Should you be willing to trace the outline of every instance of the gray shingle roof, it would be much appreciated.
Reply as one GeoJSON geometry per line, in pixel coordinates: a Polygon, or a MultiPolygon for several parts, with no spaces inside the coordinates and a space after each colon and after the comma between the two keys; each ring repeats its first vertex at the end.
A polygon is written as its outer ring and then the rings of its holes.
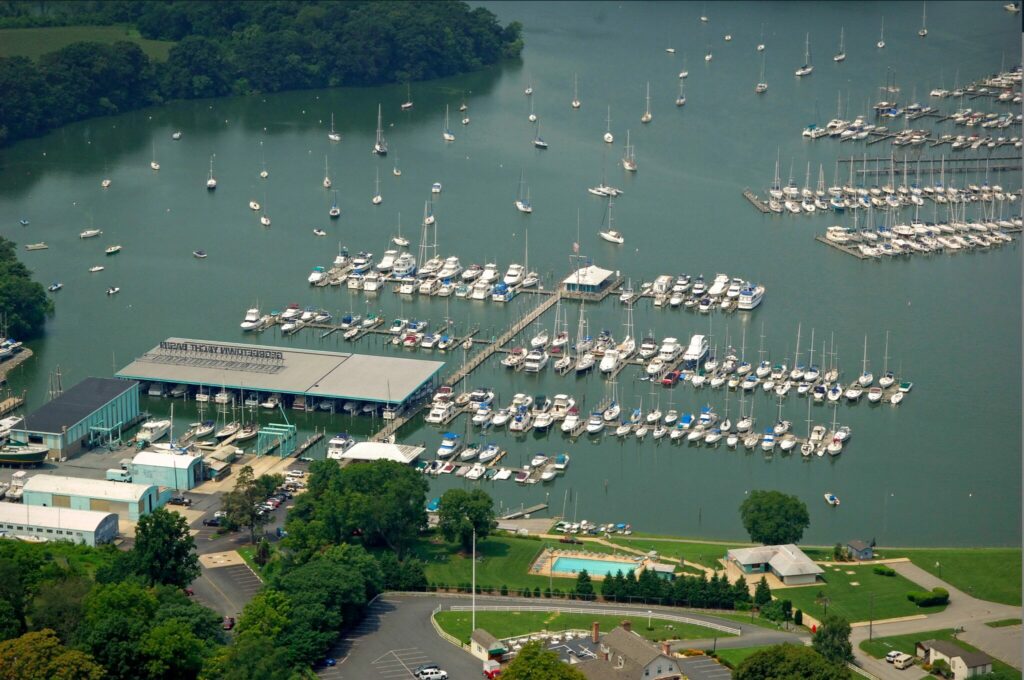
{"type": "Polygon", "coordinates": [[[85,419],[97,410],[123,393],[135,388],[138,383],[132,380],[89,377],[45,404],[27,416],[22,424],[14,430],[60,434],[65,427],[69,428],[85,419]]]}
{"type": "Polygon", "coordinates": [[[993,659],[983,652],[971,652],[966,650],[954,643],[948,641],[931,639],[917,643],[927,649],[933,649],[950,658],[960,657],[968,668],[973,668],[991,664],[993,659]]]}
{"type": "Polygon", "coordinates": [[[784,577],[811,574],[820,574],[825,571],[809,558],[794,544],[767,546],[728,550],[729,558],[746,565],[768,563],[773,570],[784,577]]]}

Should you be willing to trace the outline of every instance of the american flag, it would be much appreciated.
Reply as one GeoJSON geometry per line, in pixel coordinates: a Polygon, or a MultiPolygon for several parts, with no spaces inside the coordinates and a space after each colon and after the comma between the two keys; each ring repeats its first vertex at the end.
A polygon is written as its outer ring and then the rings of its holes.
{"type": "Polygon", "coordinates": [[[578,254],[579,252],[579,243],[574,241],[573,246],[573,250],[574,254],[578,254]]]}

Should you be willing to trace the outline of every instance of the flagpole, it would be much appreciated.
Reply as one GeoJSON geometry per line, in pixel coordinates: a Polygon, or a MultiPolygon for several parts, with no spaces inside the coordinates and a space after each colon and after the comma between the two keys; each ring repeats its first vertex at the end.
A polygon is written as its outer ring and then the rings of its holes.
{"type": "Polygon", "coordinates": [[[471,633],[476,630],[475,619],[476,609],[475,611],[476,597],[476,572],[475,553],[476,533],[475,526],[473,529],[472,556],[472,596],[471,633]]]}

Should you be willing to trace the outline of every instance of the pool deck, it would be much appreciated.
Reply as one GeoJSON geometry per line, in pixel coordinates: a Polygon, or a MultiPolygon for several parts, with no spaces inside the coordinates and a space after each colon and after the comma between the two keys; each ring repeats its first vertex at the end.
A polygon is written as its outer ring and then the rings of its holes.
{"type": "MultiPolygon", "coordinates": [[[[530,569],[531,574],[543,576],[570,577],[576,577],[576,572],[552,571],[553,564],[560,558],[571,558],[582,559],[612,563],[618,565],[628,562],[635,566],[634,572],[652,561],[648,559],[636,560],[627,555],[613,555],[606,553],[593,553],[583,550],[555,549],[547,548],[537,557],[530,569]]],[[[593,581],[600,581],[607,577],[603,574],[594,573],[590,575],[593,581]]]]}

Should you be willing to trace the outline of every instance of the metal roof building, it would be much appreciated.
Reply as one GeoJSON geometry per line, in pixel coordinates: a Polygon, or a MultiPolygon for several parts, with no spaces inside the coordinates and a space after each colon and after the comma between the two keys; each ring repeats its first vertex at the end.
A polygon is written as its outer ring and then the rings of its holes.
{"type": "Polygon", "coordinates": [[[191,339],[169,338],[119,371],[117,378],[278,394],[315,399],[339,399],[399,406],[412,398],[420,389],[430,385],[443,366],[443,362],[396,357],[354,354],[295,348],[286,348],[237,343],[222,343],[191,339]]]}
{"type": "Polygon", "coordinates": [[[358,442],[346,450],[341,456],[341,461],[356,462],[366,462],[380,460],[390,460],[401,463],[407,464],[411,463],[419,457],[425,449],[423,447],[375,442],[358,442]]]}
{"type": "Polygon", "coordinates": [[[139,384],[134,381],[89,377],[26,416],[21,424],[11,429],[11,438],[22,443],[43,444],[51,449],[50,457],[57,458],[70,456],[92,444],[105,442],[120,436],[120,429],[135,420],[139,414],[139,384]]]}
{"type": "Polygon", "coordinates": [[[154,485],[129,483],[46,474],[36,474],[25,482],[23,493],[23,501],[26,505],[117,513],[120,519],[134,521],[162,505],[158,487],[154,485]]]}
{"type": "Polygon", "coordinates": [[[33,540],[43,539],[49,541],[61,540],[93,546],[109,542],[116,538],[118,531],[118,518],[116,514],[105,512],[36,506],[12,503],[0,503],[0,533],[8,536],[33,540]]]}
{"type": "Polygon", "coordinates": [[[129,466],[132,476],[132,481],[138,484],[149,484],[183,490],[190,490],[203,481],[203,457],[199,455],[182,454],[165,451],[144,450],[135,455],[129,466]]]}
{"type": "Polygon", "coordinates": [[[765,546],[727,550],[727,558],[734,563],[745,573],[760,573],[771,572],[786,585],[799,585],[813,583],[824,570],[793,544],[765,546]]]}

